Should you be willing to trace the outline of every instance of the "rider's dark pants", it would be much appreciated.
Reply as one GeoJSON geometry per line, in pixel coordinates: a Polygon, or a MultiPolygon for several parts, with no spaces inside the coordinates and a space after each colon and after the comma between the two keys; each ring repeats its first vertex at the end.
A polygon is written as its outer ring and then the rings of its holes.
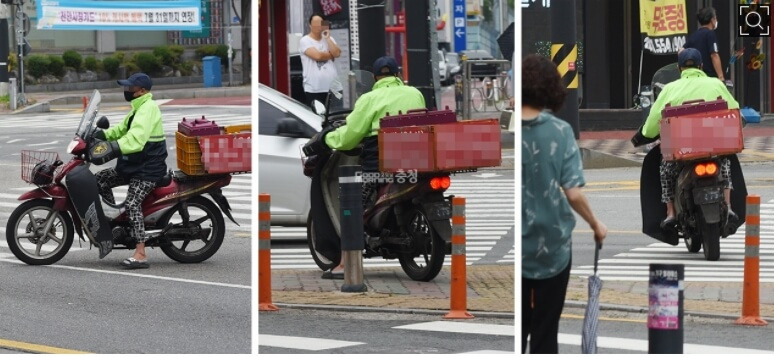
{"type": "Polygon", "coordinates": [[[571,265],[571,261],[566,268],[556,276],[546,279],[539,280],[522,278],[522,353],[526,353],[529,344],[529,354],[558,354],[558,333],[560,316],[562,312],[569,280],[571,265]],[[529,336],[529,343],[526,342],[529,336]]]}
{"type": "MultiPolygon", "coordinates": [[[[664,203],[674,201],[675,195],[676,180],[679,173],[678,170],[678,162],[672,161],[666,161],[662,160],[660,167],[660,176],[662,192],[662,196],[661,201],[664,203]]],[[[730,177],[730,170],[731,172],[730,161],[727,157],[720,160],[721,165],[720,170],[721,177],[725,180],[726,184],[725,188],[732,189],[732,183],[730,177]]]]}
{"type": "Polygon", "coordinates": [[[131,225],[130,234],[138,243],[143,243],[148,239],[145,233],[144,220],[141,205],[146,196],[155,188],[155,182],[141,180],[136,178],[128,179],[118,174],[114,168],[99,171],[95,176],[98,184],[99,193],[109,203],[115,204],[115,200],[111,188],[123,185],[129,184],[125,202],[131,225]]]}

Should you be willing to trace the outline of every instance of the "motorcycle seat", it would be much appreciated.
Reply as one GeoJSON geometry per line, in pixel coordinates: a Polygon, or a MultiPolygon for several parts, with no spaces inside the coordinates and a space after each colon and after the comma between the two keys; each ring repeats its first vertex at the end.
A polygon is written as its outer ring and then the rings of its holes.
{"type": "Polygon", "coordinates": [[[156,186],[157,188],[161,187],[165,187],[171,184],[172,180],[172,171],[170,170],[161,178],[156,182],[156,186]]]}

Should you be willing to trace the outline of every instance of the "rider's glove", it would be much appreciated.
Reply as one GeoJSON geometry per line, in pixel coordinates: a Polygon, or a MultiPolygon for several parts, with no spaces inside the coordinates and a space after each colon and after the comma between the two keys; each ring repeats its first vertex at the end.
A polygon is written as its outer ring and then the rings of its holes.
{"type": "Polygon", "coordinates": [[[331,152],[331,148],[329,148],[325,142],[325,136],[331,131],[335,129],[333,126],[328,126],[320,132],[316,134],[310,139],[308,143],[303,146],[302,150],[305,155],[310,156],[321,154],[326,154],[331,152]]]}
{"type": "Polygon", "coordinates": [[[91,162],[97,165],[101,165],[110,161],[120,156],[121,154],[120,148],[117,141],[109,141],[95,140],[94,144],[89,148],[89,157],[91,162]]]}
{"type": "Polygon", "coordinates": [[[92,137],[99,140],[106,141],[106,136],[103,130],[98,129],[93,133],[92,137]]]}

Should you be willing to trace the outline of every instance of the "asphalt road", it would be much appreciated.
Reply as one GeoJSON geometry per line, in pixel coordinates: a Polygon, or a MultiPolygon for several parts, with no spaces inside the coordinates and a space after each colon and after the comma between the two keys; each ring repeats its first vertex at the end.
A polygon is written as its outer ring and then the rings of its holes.
{"type": "MultiPolygon", "coordinates": [[[[738,354],[763,353],[771,354],[772,348],[770,338],[774,329],[771,325],[764,327],[754,327],[734,325],[729,320],[689,317],[684,319],[683,334],[683,353],[717,354],[738,355],[738,354]]],[[[642,314],[614,313],[614,316],[602,316],[599,321],[597,346],[599,354],[644,354],[648,352],[649,331],[647,325],[647,316],[642,314]]],[[[559,350],[560,354],[581,353],[580,338],[583,328],[583,309],[565,309],[563,317],[560,321],[559,350]]],[[[664,340],[654,340],[663,348],[675,348],[678,346],[666,345],[664,340]]]]}
{"type": "MultiPolygon", "coordinates": [[[[132,253],[126,250],[116,250],[100,261],[97,251],[76,241],[68,255],[52,266],[29,266],[18,261],[9,251],[2,238],[0,246],[0,350],[17,351],[19,344],[34,352],[79,351],[101,353],[251,353],[252,250],[250,238],[251,222],[251,175],[238,175],[224,191],[231,204],[240,227],[227,221],[225,243],[211,259],[199,264],[183,265],[168,258],[158,249],[148,249],[148,256],[152,266],[149,270],[126,271],[117,264],[132,253]]],[[[19,204],[14,198],[32,188],[19,179],[19,154],[20,149],[57,151],[66,159],[64,152],[75,131],[80,115],[79,110],[68,110],[49,113],[6,116],[0,121],[0,180],[4,183],[0,188],[0,227],[4,228],[11,211],[19,204]]],[[[185,107],[162,106],[169,149],[168,167],[176,167],[174,136],[177,124],[184,115],[190,118],[204,116],[221,121],[220,125],[250,123],[250,106],[219,107],[215,106],[197,106],[186,103],[185,107]]],[[[128,108],[123,106],[104,108],[104,112],[115,125],[128,108]]],[[[110,167],[111,163],[94,169],[110,167]]]]}
{"type": "MultiPolygon", "coordinates": [[[[611,259],[621,254],[628,253],[634,254],[658,241],[641,233],[642,223],[639,198],[639,185],[640,169],[636,167],[632,168],[598,169],[584,171],[587,184],[583,191],[587,195],[594,214],[607,225],[609,231],[600,254],[600,260],[611,259]]],[[[760,195],[762,204],[774,199],[774,180],[771,176],[774,163],[750,163],[741,165],[745,176],[748,193],[760,195]]],[[[588,271],[577,269],[582,266],[588,267],[593,264],[594,254],[594,244],[591,231],[587,223],[576,214],[577,223],[573,233],[572,260],[573,269],[580,275],[588,276],[588,271]]],[[[676,255],[669,252],[649,252],[649,258],[654,260],[660,257],[667,259],[676,255]]],[[[734,236],[721,240],[721,260],[728,259],[742,260],[730,255],[728,250],[725,254],[723,248],[726,241],[734,236]]],[[[676,247],[682,253],[688,253],[682,243],[676,247]]],[[[700,252],[695,255],[695,260],[703,260],[703,254],[700,252]]],[[[608,275],[603,278],[613,279],[608,275]]],[[[766,224],[762,217],[762,225],[766,224]]]]}
{"type": "Polygon", "coordinates": [[[444,320],[438,315],[379,313],[357,313],[338,311],[284,308],[278,312],[261,313],[259,317],[259,354],[336,353],[375,353],[398,354],[434,353],[513,353],[515,328],[513,319],[477,318],[473,320],[444,320]]]}

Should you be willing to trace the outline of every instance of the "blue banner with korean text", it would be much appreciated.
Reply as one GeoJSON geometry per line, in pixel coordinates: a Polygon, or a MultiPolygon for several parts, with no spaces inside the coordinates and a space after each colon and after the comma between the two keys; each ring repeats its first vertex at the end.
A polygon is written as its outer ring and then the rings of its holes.
{"type": "Polygon", "coordinates": [[[37,29],[42,30],[167,30],[175,31],[188,30],[201,30],[202,26],[201,0],[165,0],[131,1],[79,0],[40,0],[37,7],[37,14],[38,20],[37,29]]]}

